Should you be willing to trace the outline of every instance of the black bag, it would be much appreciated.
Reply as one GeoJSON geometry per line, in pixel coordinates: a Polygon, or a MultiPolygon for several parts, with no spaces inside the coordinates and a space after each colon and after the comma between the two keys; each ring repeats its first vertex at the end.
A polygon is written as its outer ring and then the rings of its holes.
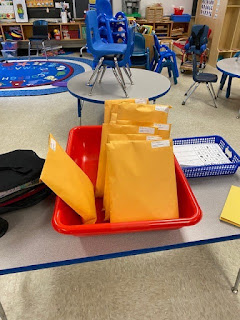
{"type": "Polygon", "coordinates": [[[40,177],[40,176],[45,160],[38,157],[36,153],[31,150],[16,150],[14,151],[0,155],[0,192],[6,191],[32,181],[40,177]]]}
{"type": "Polygon", "coordinates": [[[8,228],[8,222],[0,217],[0,238],[7,232],[8,228]]]}
{"type": "MultiPolygon", "coordinates": [[[[27,189],[22,187],[27,183],[38,181],[40,177],[45,160],[38,157],[36,153],[31,150],[16,150],[14,151],[0,155],[0,193],[10,191],[6,196],[2,194],[0,201],[0,214],[29,207],[37,204],[51,194],[51,190],[45,185],[43,183],[35,185],[31,185],[27,189]]],[[[0,237],[5,234],[8,228],[8,223],[4,219],[0,218],[0,237]]]]}

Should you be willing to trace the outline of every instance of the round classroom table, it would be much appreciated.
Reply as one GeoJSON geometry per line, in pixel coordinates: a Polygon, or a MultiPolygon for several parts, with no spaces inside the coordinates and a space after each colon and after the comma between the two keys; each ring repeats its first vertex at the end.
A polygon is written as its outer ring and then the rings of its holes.
{"type": "MultiPolygon", "coordinates": [[[[105,73],[104,77],[101,83],[97,83],[95,87],[91,96],[89,95],[90,87],[86,85],[92,73],[92,71],[80,74],[70,79],[67,86],[70,93],[78,99],[78,116],[81,118],[82,109],[84,101],[100,104],[104,104],[105,100],[124,99],[125,97],[124,93],[120,85],[114,75],[111,69],[108,69],[105,73]]],[[[162,75],[151,71],[141,69],[131,68],[133,83],[135,84],[131,85],[129,81],[126,81],[126,88],[129,98],[147,98],[151,101],[155,102],[155,100],[164,95],[170,90],[171,85],[169,79],[162,75]]]]}
{"type": "Polygon", "coordinates": [[[228,76],[229,76],[228,86],[226,94],[226,98],[229,98],[231,89],[232,78],[235,77],[240,78],[240,59],[235,57],[231,58],[229,58],[223,59],[217,62],[217,69],[223,73],[222,76],[220,83],[220,86],[218,92],[219,95],[219,91],[223,89],[225,83],[228,76]]]}

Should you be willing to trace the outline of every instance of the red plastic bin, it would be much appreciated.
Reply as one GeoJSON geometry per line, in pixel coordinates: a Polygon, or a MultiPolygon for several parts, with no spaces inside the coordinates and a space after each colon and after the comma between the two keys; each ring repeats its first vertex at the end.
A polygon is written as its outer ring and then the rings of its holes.
{"type": "Polygon", "coordinates": [[[174,9],[174,14],[177,15],[182,15],[184,10],[185,9],[175,8],[174,9]]]}
{"type": "MultiPolygon", "coordinates": [[[[199,206],[184,174],[176,160],[175,161],[177,187],[179,207],[179,219],[165,220],[146,221],[119,223],[114,223],[104,222],[104,212],[102,211],[103,205],[102,198],[96,198],[96,206],[98,218],[96,224],[90,225],[83,225],[80,216],[58,197],[56,200],[52,223],[55,230],[61,233],[77,236],[87,236],[119,233],[140,232],[144,231],[168,229],[177,229],[186,226],[190,226],[199,222],[202,216],[201,210],[199,206]]],[[[100,150],[101,134],[102,126],[82,126],[71,129],[68,140],[67,148],[67,152],[70,156],[77,164],[88,176],[95,186],[97,174],[98,160],[100,150]]]]}

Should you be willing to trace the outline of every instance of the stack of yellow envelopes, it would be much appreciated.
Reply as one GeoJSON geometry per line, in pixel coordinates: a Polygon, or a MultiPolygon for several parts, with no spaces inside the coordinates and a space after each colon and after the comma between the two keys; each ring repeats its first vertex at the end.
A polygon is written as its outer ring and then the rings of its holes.
{"type": "Polygon", "coordinates": [[[163,105],[151,105],[143,102],[137,103],[131,100],[126,101],[106,101],[105,106],[105,122],[102,128],[102,135],[97,178],[95,193],[97,197],[104,197],[105,220],[112,222],[137,221],[148,220],[174,219],[178,218],[178,207],[175,170],[172,143],[170,136],[171,124],[167,124],[168,114],[171,107],[163,105]]]}

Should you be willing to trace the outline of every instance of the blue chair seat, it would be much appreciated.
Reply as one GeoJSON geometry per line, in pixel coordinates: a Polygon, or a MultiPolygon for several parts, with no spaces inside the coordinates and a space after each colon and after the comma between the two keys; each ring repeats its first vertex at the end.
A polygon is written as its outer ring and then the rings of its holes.
{"type": "Polygon", "coordinates": [[[127,46],[126,44],[107,43],[107,44],[102,41],[98,41],[94,43],[94,49],[100,52],[101,56],[114,55],[124,54],[126,52],[127,46]]]}
{"type": "Polygon", "coordinates": [[[216,74],[206,73],[200,73],[195,76],[195,80],[198,82],[210,82],[214,83],[217,82],[218,78],[216,74]]]}

